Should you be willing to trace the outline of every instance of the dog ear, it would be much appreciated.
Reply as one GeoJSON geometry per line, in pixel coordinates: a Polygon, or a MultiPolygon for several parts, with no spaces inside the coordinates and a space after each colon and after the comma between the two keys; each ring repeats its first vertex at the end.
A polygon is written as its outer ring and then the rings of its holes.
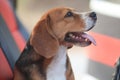
{"type": "Polygon", "coordinates": [[[31,33],[30,43],[33,47],[36,52],[41,55],[47,58],[50,58],[56,54],[58,50],[59,44],[58,40],[57,39],[52,31],[50,23],[50,18],[51,17],[47,16],[45,17],[43,18],[45,19],[40,20],[37,24],[33,30],[32,35],[31,33]]]}

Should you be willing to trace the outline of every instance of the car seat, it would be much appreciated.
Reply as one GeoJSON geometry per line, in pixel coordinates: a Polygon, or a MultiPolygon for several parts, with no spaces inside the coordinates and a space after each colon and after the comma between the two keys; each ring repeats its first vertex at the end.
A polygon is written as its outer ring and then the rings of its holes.
{"type": "Polygon", "coordinates": [[[0,80],[12,80],[13,76],[13,70],[15,62],[19,56],[21,51],[22,51],[29,36],[28,32],[26,30],[21,23],[17,17],[14,11],[13,7],[10,2],[12,0],[0,0],[0,80]]]}

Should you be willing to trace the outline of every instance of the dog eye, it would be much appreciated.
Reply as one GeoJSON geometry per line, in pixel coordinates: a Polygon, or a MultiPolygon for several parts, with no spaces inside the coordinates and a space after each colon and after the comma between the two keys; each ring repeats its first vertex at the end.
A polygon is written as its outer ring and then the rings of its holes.
{"type": "Polygon", "coordinates": [[[73,15],[73,13],[69,11],[70,12],[66,12],[68,13],[64,16],[67,17],[72,17],[73,15]]]}

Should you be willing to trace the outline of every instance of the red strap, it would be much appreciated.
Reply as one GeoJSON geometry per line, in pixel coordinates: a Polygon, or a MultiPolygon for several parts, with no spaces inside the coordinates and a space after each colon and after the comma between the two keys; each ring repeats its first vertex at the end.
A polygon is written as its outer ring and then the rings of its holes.
{"type": "Polygon", "coordinates": [[[11,7],[8,1],[6,0],[0,0],[0,12],[4,19],[6,23],[7,24],[10,31],[11,32],[15,31],[17,27],[16,21],[11,7]]]}
{"type": "Polygon", "coordinates": [[[4,55],[3,54],[2,50],[0,48],[0,80],[12,80],[13,76],[11,69],[4,55]]]}
{"type": "Polygon", "coordinates": [[[13,37],[16,42],[16,43],[18,46],[20,50],[21,51],[22,51],[25,45],[25,41],[21,34],[20,33],[17,27],[17,26],[14,14],[10,5],[8,1],[6,0],[0,0],[0,12],[6,23],[13,37]]]}

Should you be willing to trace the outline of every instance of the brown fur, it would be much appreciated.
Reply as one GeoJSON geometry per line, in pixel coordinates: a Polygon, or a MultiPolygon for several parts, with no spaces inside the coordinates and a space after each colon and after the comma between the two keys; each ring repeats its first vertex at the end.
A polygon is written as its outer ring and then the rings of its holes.
{"type": "Polygon", "coordinates": [[[84,30],[84,25],[85,25],[83,20],[80,18],[78,14],[75,14],[73,9],[69,8],[57,8],[53,9],[49,11],[45,14],[43,15],[42,19],[38,22],[33,31],[32,34],[30,41],[30,44],[33,45],[34,49],[39,53],[43,53],[41,55],[50,58],[48,57],[54,56],[59,46],[59,43],[64,41],[65,34],[68,32],[80,31],[84,30]],[[74,13],[74,17],[68,18],[64,18],[65,14],[69,11],[72,11],[74,13]],[[48,52],[49,50],[49,54],[48,52]]]}
{"type": "MultiPolygon", "coordinates": [[[[64,39],[65,35],[67,32],[71,32],[84,31],[85,24],[83,20],[80,17],[80,15],[76,14],[74,9],[68,8],[56,8],[49,11],[45,14],[43,16],[37,24],[33,30],[33,31],[29,40],[27,44],[27,48],[23,51],[20,57],[17,61],[15,66],[14,75],[14,80],[46,80],[46,70],[48,66],[52,60],[52,59],[56,54],[60,45],[63,45],[68,47],[72,47],[73,44],[65,42],[64,39]],[[65,18],[64,17],[68,11],[74,12],[73,13],[73,17],[65,18]]],[[[74,80],[74,78],[72,70],[69,59],[67,59],[66,68],[66,76],[67,80],[74,80]]]]}

